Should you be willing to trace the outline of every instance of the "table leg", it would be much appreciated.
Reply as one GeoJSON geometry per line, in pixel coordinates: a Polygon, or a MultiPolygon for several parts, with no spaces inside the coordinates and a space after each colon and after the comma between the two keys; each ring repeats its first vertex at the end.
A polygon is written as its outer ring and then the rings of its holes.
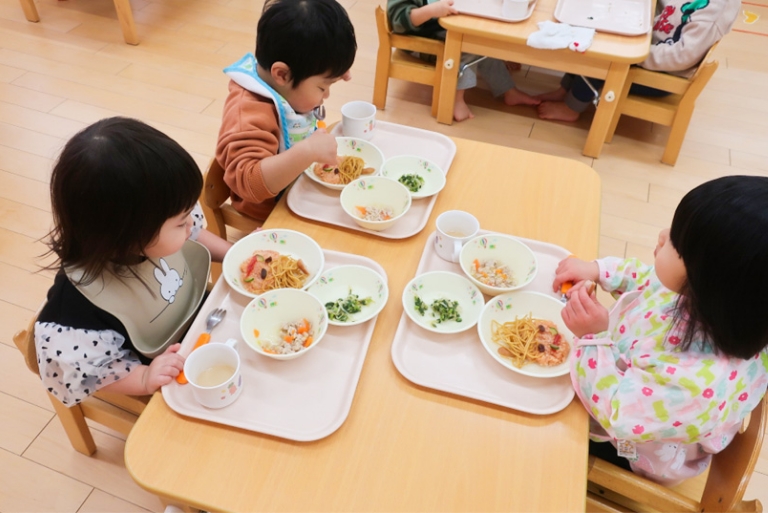
{"type": "Polygon", "coordinates": [[[584,155],[589,157],[598,158],[605,140],[606,135],[616,111],[617,105],[629,71],[629,64],[613,62],[609,68],[605,83],[602,90],[600,101],[595,113],[583,151],[584,155]]]}
{"type": "Polygon", "coordinates": [[[437,119],[438,122],[451,125],[453,121],[453,107],[455,100],[457,83],[461,57],[461,49],[463,34],[453,31],[448,30],[446,38],[443,63],[438,63],[442,68],[441,75],[440,92],[438,104],[437,119]]]}

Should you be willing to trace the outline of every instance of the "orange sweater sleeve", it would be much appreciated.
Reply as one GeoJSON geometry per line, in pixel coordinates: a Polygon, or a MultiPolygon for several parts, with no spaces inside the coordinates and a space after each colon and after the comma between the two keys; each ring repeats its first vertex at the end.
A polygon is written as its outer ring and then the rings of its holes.
{"type": "Polygon", "coordinates": [[[270,191],[265,183],[261,169],[261,163],[263,159],[277,154],[279,150],[279,132],[278,115],[272,100],[255,94],[230,81],[229,86],[229,93],[224,106],[221,126],[216,149],[216,159],[225,171],[224,180],[231,191],[231,202],[235,209],[256,219],[265,220],[275,205],[275,197],[281,191],[270,191]]]}

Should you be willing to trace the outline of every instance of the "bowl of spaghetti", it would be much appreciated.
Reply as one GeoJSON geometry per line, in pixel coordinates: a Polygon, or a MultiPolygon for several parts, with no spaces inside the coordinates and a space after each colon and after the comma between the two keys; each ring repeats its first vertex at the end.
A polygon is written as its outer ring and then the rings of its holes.
{"type": "Polygon", "coordinates": [[[494,296],[522,288],[529,284],[535,277],[537,270],[537,260],[531,249],[521,241],[514,237],[507,235],[495,233],[489,233],[472,238],[462,247],[459,257],[459,262],[463,272],[485,295],[494,296]]]}
{"type": "Polygon", "coordinates": [[[411,155],[399,155],[386,160],[382,168],[381,175],[400,182],[408,188],[413,199],[419,199],[435,195],[443,189],[446,183],[445,172],[435,163],[423,158],[411,155]]]}
{"type": "Polygon", "coordinates": [[[287,360],[296,358],[305,354],[318,345],[326,333],[328,326],[328,317],[325,307],[317,298],[305,291],[296,289],[277,289],[265,293],[253,299],[243,311],[240,322],[241,334],[247,345],[260,355],[279,360],[287,360]]]}
{"type": "Polygon", "coordinates": [[[323,251],[315,241],[303,233],[285,229],[268,229],[250,234],[236,242],[225,255],[222,265],[222,273],[227,283],[236,291],[246,296],[254,298],[270,290],[287,288],[306,289],[316,281],[325,264],[323,251]]]}
{"type": "Polygon", "coordinates": [[[411,195],[407,188],[399,182],[379,176],[357,178],[341,191],[340,198],[342,208],[357,224],[363,228],[375,231],[385,230],[393,225],[407,213],[411,206],[411,195]]]}
{"type": "Polygon", "coordinates": [[[337,161],[333,163],[314,163],[304,171],[308,178],[323,186],[336,190],[341,190],[354,180],[363,176],[379,175],[384,162],[384,156],[380,149],[369,142],[362,139],[347,137],[337,137],[337,161]]]}
{"type": "Polygon", "coordinates": [[[543,378],[559,377],[569,373],[569,356],[572,350],[573,334],[565,325],[561,318],[562,302],[550,295],[529,291],[516,291],[497,296],[484,305],[478,323],[478,333],[483,346],[493,358],[507,368],[524,375],[543,378]]]}

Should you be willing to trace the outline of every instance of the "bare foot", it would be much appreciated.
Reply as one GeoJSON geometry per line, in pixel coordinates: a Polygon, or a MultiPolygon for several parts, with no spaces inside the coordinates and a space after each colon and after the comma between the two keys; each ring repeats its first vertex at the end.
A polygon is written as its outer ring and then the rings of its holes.
{"type": "Polygon", "coordinates": [[[464,90],[457,90],[454,106],[454,120],[458,122],[468,119],[474,118],[474,115],[469,108],[464,99],[464,90]]]}
{"type": "Polygon", "coordinates": [[[563,121],[572,122],[577,121],[581,114],[573,110],[563,102],[556,102],[544,101],[538,107],[538,116],[542,119],[563,121]]]}
{"type": "Polygon", "coordinates": [[[517,71],[519,71],[522,67],[520,63],[516,62],[509,61],[505,61],[505,66],[509,73],[517,71]]]}
{"type": "Polygon", "coordinates": [[[562,102],[567,94],[567,90],[563,87],[559,87],[558,89],[545,93],[539,94],[534,97],[542,101],[551,101],[562,102]]]}
{"type": "Polygon", "coordinates": [[[541,100],[515,88],[512,88],[504,93],[504,103],[511,106],[516,105],[539,105],[541,102],[541,100]]]}

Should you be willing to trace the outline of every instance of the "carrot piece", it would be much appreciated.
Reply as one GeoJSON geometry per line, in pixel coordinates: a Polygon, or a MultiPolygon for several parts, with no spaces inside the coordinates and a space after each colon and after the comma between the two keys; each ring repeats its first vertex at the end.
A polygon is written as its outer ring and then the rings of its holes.
{"type": "Polygon", "coordinates": [[[258,338],[260,335],[260,333],[258,329],[254,329],[253,332],[254,336],[258,338]]]}
{"type": "Polygon", "coordinates": [[[478,259],[474,259],[473,263],[475,267],[475,270],[476,272],[479,271],[480,266],[479,261],[478,259]]]}
{"type": "Polygon", "coordinates": [[[313,337],[309,335],[303,344],[304,347],[309,347],[311,344],[313,340],[313,337]]]}
{"type": "Polygon", "coordinates": [[[295,338],[289,335],[286,335],[284,338],[284,340],[288,343],[292,343],[294,339],[295,338]]]}
{"type": "Polygon", "coordinates": [[[297,331],[300,335],[309,331],[309,322],[307,319],[303,319],[303,323],[297,329],[297,331]]]}
{"type": "Polygon", "coordinates": [[[366,207],[362,206],[356,206],[355,208],[359,211],[362,217],[364,217],[367,215],[367,211],[366,207]]]}

